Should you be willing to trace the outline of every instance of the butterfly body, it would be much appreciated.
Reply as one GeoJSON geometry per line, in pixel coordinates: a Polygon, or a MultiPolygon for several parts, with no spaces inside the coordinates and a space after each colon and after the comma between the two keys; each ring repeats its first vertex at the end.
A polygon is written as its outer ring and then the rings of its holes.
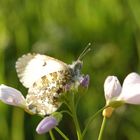
{"type": "Polygon", "coordinates": [[[67,84],[74,84],[78,82],[82,76],[80,72],[81,71],[82,63],[80,60],[78,60],[69,65],[59,60],[53,58],[49,56],[37,54],[26,54],[28,55],[24,55],[20,58],[18,60],[16,63],[16,68],[18,76],[25,87],[28,88],[28,93],[26,97],[27,106],[27,110],[28,110],[34,114],[38,114],[43,115],[50,114],[54,112],[60,107],[61,103],[62,102],[58,99],[64,91],[67,84]]]}

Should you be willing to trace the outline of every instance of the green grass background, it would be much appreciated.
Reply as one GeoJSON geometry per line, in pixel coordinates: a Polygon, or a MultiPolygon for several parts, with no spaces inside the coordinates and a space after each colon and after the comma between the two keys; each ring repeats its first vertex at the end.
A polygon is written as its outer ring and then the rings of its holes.
{"type": "MultiPolygon", "coordinates": [[[[26,96],[27,90],[20,83],[15,70],[15,63],[18,57],[26,53],[33,52],[42,53],[59,59],[69,64],[76,59],[88,43],[91,42],[94,50],[88,54],[84,59],[84,63],[82,72],[90,75],[91,80],[90,81],[89,89],[85,91],[78,108],[78,116],[82,129],[86,123],[88,117],[105,105],[103,86],[105,78],[109,75],[117,75],[121,83],[127,74],[133,71],[140,73],[140,0],[59,0],[0,0],[0,83],[2,83],[17,88],[26,96]]],[[[37,116],[31,116],[24,112],[23,110],[9,106],[0,102],[0,140],[50,140],[49,134],[40,135],[36,134],[35,129],[41,118],[37,116]]],[[[140,106],[126,105],[117,110],[107,122],[107,123],[103,138],[105,140],[111,139],[112,140],[139,140],[140,136],[140,106]]],[[[72,140],[76,140],[75,135],[75,130],[71,118],[66,114],[58,127],[72,140]]],[[[98,135],[102,119],[101,113],[93,122],[90,126],[84,140],[97,140],[98,135]]],[[[57,140],[62,140],[62,138],[54,131],[57,140]]]]}

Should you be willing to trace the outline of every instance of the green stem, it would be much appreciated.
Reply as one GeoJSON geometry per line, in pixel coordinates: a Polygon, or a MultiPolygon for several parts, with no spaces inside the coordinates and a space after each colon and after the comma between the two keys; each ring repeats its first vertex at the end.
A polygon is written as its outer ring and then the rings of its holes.
{"type": "Polygon", "coordinates": [[[75,108],[76,111],[81,97],[82,96],[78,96],[76,102],[75,106],[76,110],[75,108]]]}
{"type": "Polygon", "coordinates": [[[55,138],[51,130],[49,132],[51,139],[51,140],[55,140],[55,138]]]}
{"type": "Polygon", "coordinates": [[[78,120],[76,111],[77,109],[77,105],[78,103],[77,102],[79,101],[79,97],[75,95],[77,94],[76,93],[72,93],[72,92],[68,94],[67,93],[67,97],[65,97],[65,101],[64,102],[65,104],[68,108],[70,112],[71,113],[69,113],[73,120],[76,128],[77,138],[78,140],[82,140],[82,138],[83,140],[81,131],[80,126],[78,120]],[[75,104],[75,97],[77,99],[75,104]]]}
{"type": "Polygon", "coordinates": [[[74,99],[74,94],[73,94],[72,98],[71,102],[72,100],[71,105],[71,110],[73,119],[76,129],[77,136],[78,140],[82,140],[82,135],[80,127],[77,116],[76,111],[76,109],[74,99]]]}
{"type": "Polygon", "coordinates": [[[73,112],[73,119],[75,124],[77,136],[78,138],[78,140],[82,140],[82,136],[81,131],[77,117],[76,112],[73,112]]]}
{"type": "Polygon", "coordinates": [[[98,140],[102,140],[103,134],[103,132],[105,128],[106,121],[106,117],[104,117],[102,123],[99,134],[98,139],[98,140]]]}
{"type": "Polygon", "coordinates": [[[66,113],[72,117],[72,116],[71,112],[70,112],[66,110],[62,111],[59,112],[63,114],[64,113],[66,113]]]}
{"type": "Polygon", "coordinates": [[[69,140],[69,139],[59,128],[55,127],[55,129],[65,140],[69,140]]]}
{"type": "Polygon", "coordinates": [[[86,132],[87,132],[87,130],[89,126],[98,114],[103,111],[106,107],[106,106],[97,111],[94,115],[90,117],[86,125],[84,131],[83,129],[82,137],[84,137],[86,132]]]}

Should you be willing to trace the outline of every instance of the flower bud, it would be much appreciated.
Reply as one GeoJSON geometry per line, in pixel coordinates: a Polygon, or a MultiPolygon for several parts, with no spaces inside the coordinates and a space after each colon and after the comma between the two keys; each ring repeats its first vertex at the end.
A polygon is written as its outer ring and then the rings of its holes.
{"type": "Polygon", "coordinates": [[[80,82],[80,85],[83,87],[87,88],[89,84],[90,79],[89,75],[85,75],[87,76],[84,76],[80,82]]]}
{"type": "Polygon", "coordinates": [[[54,112],[51,116],[48,116],[43,119],[38,125],[36,129],[36,132],[39,134],[43,134],[50,131],[52,129],[56,127],[62,118],[62,114],[58,112],[54,112]]]}
{"type": "Polygon", "coordinates": [[[45,117],[38,125],[36,129],[36,130],[38,134],[42,134],[48,132],[53,128],[57,126],[58,124],[57,120],[53,117],[51,116],[47,117],[45,117]]]}
{"type": "Polygon", "coordinates": [[[106,108],[102,111],[104,112],[101,114],[105,117],[110,118],[114,110],[114,108],[110,107],[106,108]]]}
{"type": "Polygon", "coordinates": [[[104,85],[104,89],[106,101],[107,103],[115,97],[117,97],[121,92],[121,86],[119,81],[116,76],[108,76],[105,81],[104,85]]]}

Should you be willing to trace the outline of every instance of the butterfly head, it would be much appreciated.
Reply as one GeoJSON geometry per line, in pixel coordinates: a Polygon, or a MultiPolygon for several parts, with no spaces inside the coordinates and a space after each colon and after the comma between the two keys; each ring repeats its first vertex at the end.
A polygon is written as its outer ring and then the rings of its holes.
{"type": "Polygon", "coordinates": [[[81,70],[83,65],[83,61],[82,60],[85,55],[90,51],[91,51],[90,44],[91,46],[90,42],[80,55],[76,61],[74,61],[70,66],[69,64],[71,71],[72,75],[75,80],[79,79],[80,76],[81,78],[81,70]]]}
{"type": "Polygon", "coordinates": [[[72,73],[73,76],[79,76],[80,75],[80,71],[81,71],[83,65],[83,61],[79,60],[75,61],[70,65],[70,66],[72,73]]]}

